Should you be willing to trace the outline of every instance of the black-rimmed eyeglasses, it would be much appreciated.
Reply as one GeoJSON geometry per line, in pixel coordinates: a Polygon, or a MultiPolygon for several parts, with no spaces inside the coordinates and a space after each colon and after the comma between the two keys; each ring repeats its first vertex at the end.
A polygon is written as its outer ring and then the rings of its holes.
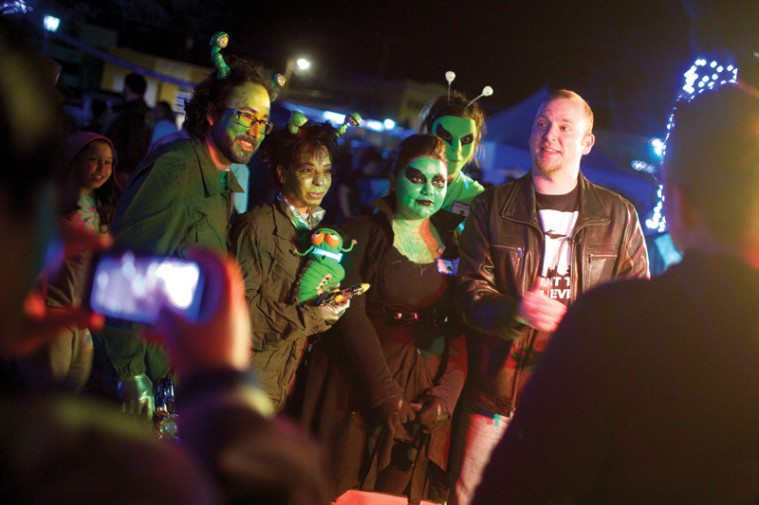
{"type": "Polygon", "coordinates": [[[251,112],[244,110],[229,108],[226,110],[232,111],[236,118],[236,122],[240,125],[248,129],[252,127],[256,122],[259,126],[259,130],[268,135],[274,129],[274,124],[266,119],[259,119],[251,112]]]}

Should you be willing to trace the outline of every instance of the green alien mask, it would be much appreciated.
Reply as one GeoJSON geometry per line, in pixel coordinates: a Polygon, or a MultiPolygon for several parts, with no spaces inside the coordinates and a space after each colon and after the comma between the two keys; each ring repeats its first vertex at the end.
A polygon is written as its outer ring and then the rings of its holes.
{"type": "Polygon", "coordinates": [[[477,128],[474,120],[470,118],[446,115],[435,120],[432,126],[432,133],[443,139],[446,143],[446,155],[448,159],[448,176],[454,176],[459,173],[463,166],[470,162],[474,155],[477,132],[477,128]]]}

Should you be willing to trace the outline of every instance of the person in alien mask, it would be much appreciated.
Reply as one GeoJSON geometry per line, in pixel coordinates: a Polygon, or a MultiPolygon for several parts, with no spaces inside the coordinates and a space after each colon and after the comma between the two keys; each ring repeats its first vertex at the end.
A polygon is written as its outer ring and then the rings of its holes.
{"type": "Polygon", "coordinates": [[[302,419],[330,449],[336,496],[351,487],[380,492],[443,501],[448,487],[446,474],[451,418],[466,376],[466,350],[461,328],[450,300],[457,256],[452,234],[463,217],[440,209],[445,199],[448,176],[445,142],[431,134],[416,134],[402,141],[390,175],[391,193],[377,202],[378,212],[349,219],[339,228],[345,240],[356,239],[356,247],[345,259],[346,275],[343,286],[367,281],[372,286],[366,295],[352,299],[351,306],[328,334],[317,343],[310,359],[302,419]]]}
{"type": "Polygon", "coordinates": [[[436,135],[445,141],[448,164],[448,188],[442,209],[466,216],[468,212],[469,205],[475,197],[484,191],[484,187],[461,170],[471,162],[476,163],[476,153],[482,139],[485,119],[484,113],[476,100],[470,101],[459,91],[453,91],[446,95],[442,95],[422,112],[422,131],[436,135]]]}

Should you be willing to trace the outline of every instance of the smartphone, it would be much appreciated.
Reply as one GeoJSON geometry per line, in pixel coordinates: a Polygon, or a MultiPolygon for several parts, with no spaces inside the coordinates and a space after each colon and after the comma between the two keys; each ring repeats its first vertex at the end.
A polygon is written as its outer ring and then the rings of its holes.
{"type": "Polygon", "coordinates": [[[152,325],[157,323],[160,310],[164,307],[170,307],[191,322],[195,322],[198,318],[203,290],[204,278],[199,265],[191,260],[164,256],[139,255],[131,251],[105,251],[94,256],[84,300],[90,310],[115,319],[152,325]]]}

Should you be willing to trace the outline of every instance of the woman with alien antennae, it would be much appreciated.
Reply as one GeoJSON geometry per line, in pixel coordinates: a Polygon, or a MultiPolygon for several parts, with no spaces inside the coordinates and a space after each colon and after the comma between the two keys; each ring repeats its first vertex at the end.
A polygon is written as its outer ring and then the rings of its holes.
{"type": "Polygon", "coordinates": [[[390,176],[391,193],[377,202],[378,213],[352,217],[338,228],[346,240],[357,240],[354,251],[345,256],[345,284],[369,283],[373,286],[366,295],[353,299],[350,307],[330,332],[316,343],[311,353],[303,408],[303,420],[329,448],[336,495],[353,488],[407,496],[412,499],[427,498],[444,502],[448,486],[446,472],[452,415],[466,375],[466,354],[462,331],[450,300],[457,256],[453,234],[463,217],[440,209],[445,198],[448,179],[446,145],[437,135],[417,134],[405,139],[399,146],[390,176]]]}
{"type": "Polygon", "coordinates": [[[485,115],[477,100],[493,95],[493,89],[489,86],[484,87],[481,94],[470,101],[461,92],[451,89],[451,85],[456,76],[454,72],[448,71],[445,75],[448,82],[448,94],[440,96],[431,104],[423,110],[421,115],[422,131],[436,135],[445,141],[448,164],[448,189],[442,209],[467,216],[470,202],[485,189],[484,187],[461,170],[471,162],[477,163],[476,155],[484,134],[485,115]]]}

